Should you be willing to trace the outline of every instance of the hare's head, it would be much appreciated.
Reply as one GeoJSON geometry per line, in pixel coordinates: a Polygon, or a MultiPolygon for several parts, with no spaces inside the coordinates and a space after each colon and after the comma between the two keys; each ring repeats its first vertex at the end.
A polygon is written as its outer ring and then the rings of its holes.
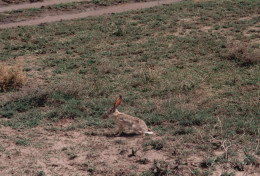
{"type": "Polygon", "coordinates": [[[115,112],[117,108],[121,103],[122,99],[122,97],[120,94],[116,101],[114,105],[111,109],[107,110],[105,114],[103,116],[104,119],[110,118],[115,112]]]}

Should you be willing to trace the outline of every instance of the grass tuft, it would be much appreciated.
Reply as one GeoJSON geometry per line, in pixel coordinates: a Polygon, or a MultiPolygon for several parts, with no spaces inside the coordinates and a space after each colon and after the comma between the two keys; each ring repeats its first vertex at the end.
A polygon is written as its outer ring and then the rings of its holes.
{"type": "Polygon", "coordinates": [[[152,148],[156,150],[160,150],[165,146],[166,142],[163,140],[151,140],[153,141],[149,141],[144,145],[147,146],[152,146],[152,148]]]}
{"type": "Polygon", "coordinates": [[[242,66],[246,66],[253,65],[259,63],[260,59],[260,50],[258,49],[254,51],[250,51],[248,44],[244,43],[238,43],[237,42],[229,44],[227,48],[228,50],[227,54],[224,57],[229,60],[233,60],[237,62],[242,66]]]}
{"type": "Polygon", "coordinates": [[[1,61],[0,63],[0,92],[2,91],[6,91],[10,89],[17,89],[25,84],[27,78],[23,70],[23,66],[21,64],[17,64],[11,67],[9,67],[3,63],[1,61]]]}

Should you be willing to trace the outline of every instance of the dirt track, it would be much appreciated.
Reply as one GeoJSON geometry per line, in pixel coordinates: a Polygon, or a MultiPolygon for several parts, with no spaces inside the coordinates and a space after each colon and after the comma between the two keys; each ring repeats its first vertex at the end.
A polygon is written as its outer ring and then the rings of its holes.
{"type": "Polygon", "coordinates": [[[134,10],[145,9],[143,8],[148,8],[160,5],[165,5],[180,1],[182,0],[163,0],[159,1],[155,1],[138,3],[129,3],[116,6],[112,6],[104,8],[94,10],[92,9],[86,10],[86,12],[79,13],[73,14],[64,14],[56,16],[48,16],[41,18],[26,21],[4,24],[1,25],[0,28],[7,28],[20,26],[39,25],[39,24],[55,22],[63,20],[69,20],[81,18],[87,18],[85,17],[104,15],[108,14],[117,13],[134,10]]]}
{"type": "MultiPolygon", "coordinates": [[[[37,2],[35,3],[26,3],[14,5],[10,5],[2,7],[0,7],[0,12],[2,12],[14,10],[30,8],[39,8],[43,6],[53,5],[56,4],[65,3],[76,2],[80,2],[84,0],[48,0],[50,1],[37,2]]],[[[89,0],[85,0],[86,1],[91,1],[89,0]]]]}

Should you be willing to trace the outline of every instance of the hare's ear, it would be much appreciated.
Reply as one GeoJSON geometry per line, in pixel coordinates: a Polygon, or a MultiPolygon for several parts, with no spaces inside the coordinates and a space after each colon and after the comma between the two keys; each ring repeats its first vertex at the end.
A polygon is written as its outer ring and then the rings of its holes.
{"type": "Polygon", "coordinates": [[[122,96],[120,94],[119,97],[118,97],[114,106],[114,108],[116,108],[120,105],[122,100],[122,96]]]}

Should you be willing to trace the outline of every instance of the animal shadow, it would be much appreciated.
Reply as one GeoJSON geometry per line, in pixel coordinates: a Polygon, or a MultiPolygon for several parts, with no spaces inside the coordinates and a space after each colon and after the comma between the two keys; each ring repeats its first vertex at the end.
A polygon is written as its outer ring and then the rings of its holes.
{"type": "Polygon", "coordinates": [[[115,134],[104,134],[104,136],[109,137],[129,137],[140,136],[134,133],[128,133],[122,132],[120,136],[118,136],[115,134]]]}

